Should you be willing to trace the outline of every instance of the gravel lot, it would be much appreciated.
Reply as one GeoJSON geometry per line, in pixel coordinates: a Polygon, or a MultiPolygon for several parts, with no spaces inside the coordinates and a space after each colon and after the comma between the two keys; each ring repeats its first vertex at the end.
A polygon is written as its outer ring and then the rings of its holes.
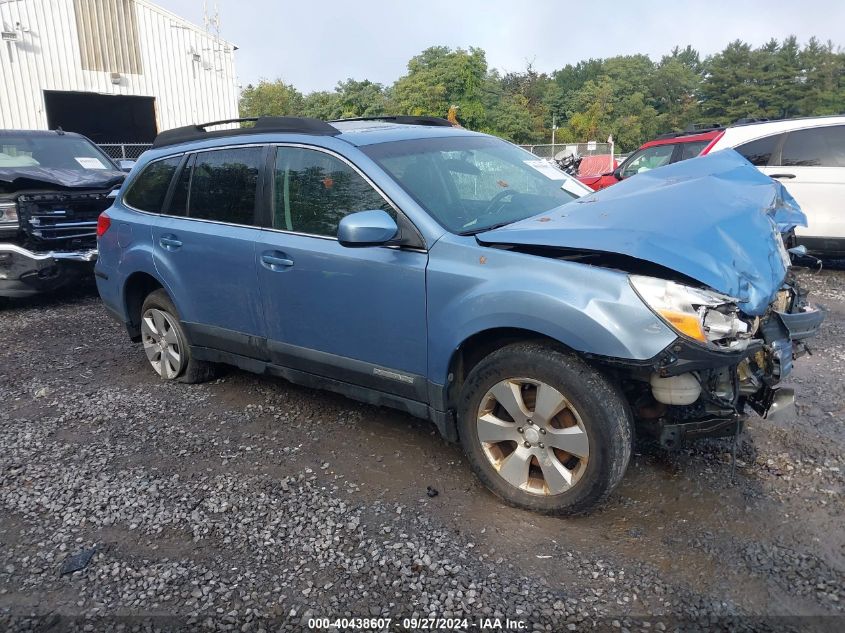
{"type": "Polygon", "coordinates": [[[312,617],[393,617],[390,630],[403,631],[403,618],[468,617],[469,630],[478,630],[483,618],[510,618],[526,631],[607,630],[845,630],[845,538],[843,504],[845,428],[845,269],[800,276],[830,313],[811,357],[801,358],[791,379],[799,395],[799,418],[780,427],[754,417],[741,440],[735,484],[730,479],[730,441],[708,441],[669,455],[641,441],[622,485],[606,506],[589,517],[566,520],[539,516],[503,506],[476,482],[458,448],[444,443],[429,424],[401,414],[235,370],[215,382],[197,386],[163,383],[148,369],[143,353],[106,314],[92,288],[74,289],[59,296],[7,303],[0,311],[0,627],[6,630],[174,630],[189,626],[202,630],[301,630],[312,617]],[[82,552],[92,556],[83,570],[62,574],[69,557],[82,552]]]}

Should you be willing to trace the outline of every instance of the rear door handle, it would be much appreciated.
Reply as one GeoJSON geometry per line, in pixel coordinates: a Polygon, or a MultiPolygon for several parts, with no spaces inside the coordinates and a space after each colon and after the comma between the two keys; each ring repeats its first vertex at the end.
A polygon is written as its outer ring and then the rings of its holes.
{"type": "Polygon", "coordinates": [[[293,266],[294,264],[293,260],[289,258],[283,253],[273,252],[275,253],[266,253],[261,256],[262,264],[267,268],[273,271],[280,271],[293,266]]]}
{"type": "Polygon", "coordinates": [[[796,177],[795,174],[787,173],[779,173],[777,174],[773,174],[769,177],[777,179],[783,178],[786,179],[791,179],[796,177]]]}
{"type": "Polygon", "coordinates": [[[182,246],[182,242],[172,235],[165,235],[160,238],[159,243],[162,248],[166,250],[173,251],[177,250],[182,246]]]}

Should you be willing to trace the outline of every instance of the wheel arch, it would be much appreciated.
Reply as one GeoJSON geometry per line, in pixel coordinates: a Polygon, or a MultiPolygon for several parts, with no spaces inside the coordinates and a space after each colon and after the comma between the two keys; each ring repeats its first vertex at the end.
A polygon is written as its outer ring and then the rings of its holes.
{"type": "Polygon", "coordinates": [[[159,289],[165,289],[163,283],[154,276],[146,272],[138,271],[128,276],[124,284],[123,293],[124,308],[128,319],[127,328],[131,339],[136,342],[140,339],[141,309],[145,298],[152,292],[159,289]]]}
{"type": "Polygon", "coordinates": [[[495,327],[479,331],[465,338],[454,350],[449,361],[448,370],[448,378],[445,390],[445,402],[447,409],[455,410],[462,386],[472,369],[484,358],[497,350],[509,345],[520,342],[540,342],[559,350],[574,353],[579,353],[555,338],[534,330],[515,327],[495,327]]]}

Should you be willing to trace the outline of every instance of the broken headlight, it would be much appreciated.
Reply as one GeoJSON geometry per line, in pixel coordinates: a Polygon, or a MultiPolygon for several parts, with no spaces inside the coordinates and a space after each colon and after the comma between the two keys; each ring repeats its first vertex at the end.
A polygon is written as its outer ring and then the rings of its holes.
{"type": "Polygon", "coordinates": [[[703,289],[693,287],[662,279],[631,274],[630,280],[633,287],[642,300],[659,316],[678,333],[705,344],[731,345],[739,339],[750,337],[750,325],[740,317],[736,304],[737,300],[729,296],[703,289]]]}

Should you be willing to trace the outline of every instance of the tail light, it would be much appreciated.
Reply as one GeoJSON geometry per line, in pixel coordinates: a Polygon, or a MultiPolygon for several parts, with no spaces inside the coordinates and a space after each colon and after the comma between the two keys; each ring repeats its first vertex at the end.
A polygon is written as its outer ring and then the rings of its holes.
{"type": "Polygon", "coordinates": [[[110,218],[105,211],[98,216],[96,234],[97,238],[101,238],[108,230],[110,228],[111,222],[110,218]]]}

